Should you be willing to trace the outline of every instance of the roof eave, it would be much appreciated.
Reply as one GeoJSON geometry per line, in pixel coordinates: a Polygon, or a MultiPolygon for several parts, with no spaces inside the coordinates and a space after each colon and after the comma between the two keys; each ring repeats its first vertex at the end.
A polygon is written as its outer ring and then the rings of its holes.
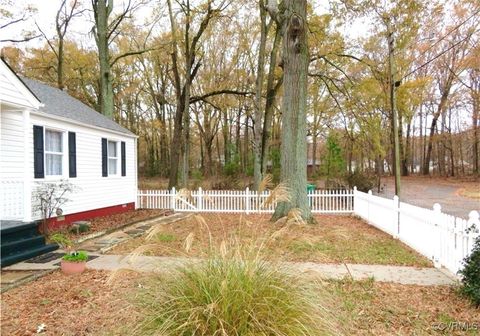
{"type": "Polygon", "coordinates": [[[77,121],[72,119],[59,116],[41,111],[37,110],[34,111],[29,112],[33,114],[34,114],[51,119],[62,121],[81,126],[88,128],[91,128],[116,134],[119,135],[128,137],[133,138],[138,138],[140,137],[132,133],[127,133],[115,130],[108,128],[98,126],[85,123],[77,121]]]}

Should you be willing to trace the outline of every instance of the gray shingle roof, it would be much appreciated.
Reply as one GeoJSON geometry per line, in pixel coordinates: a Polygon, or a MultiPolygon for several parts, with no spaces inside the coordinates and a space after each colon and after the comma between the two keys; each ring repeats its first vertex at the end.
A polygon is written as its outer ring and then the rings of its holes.
{"type": "Polygon", "coordinates": [[[133,133],[115,122],[94,110],[75,98],[69,95],[68,93],[35,80],[29,79],[25,77],[21,77],[21,79],[24,83],[44,105],[39,111],[57,116],[70,119],[86,124],[104,128],[131,135],[133,135],[133,133]]]}

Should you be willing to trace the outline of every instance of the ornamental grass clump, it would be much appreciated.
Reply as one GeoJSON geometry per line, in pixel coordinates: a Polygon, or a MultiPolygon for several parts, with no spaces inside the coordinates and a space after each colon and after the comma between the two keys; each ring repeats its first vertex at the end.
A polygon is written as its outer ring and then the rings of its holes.
{"type": "Polygon", "coordinates": [[[331,333],[326,310],[321,307],[319,298],[323,297],[316,287],[277,265],[264,261],[255,254],[250,253],[244,254],[239,250],[229,252],[223,243],[223,253],[213,254],[203,262],[192,263],[166,275],[159,276],[148,284],[141,300],[147,314],[147,318],[141,327],[139,334],[156,335],[279,335],[322,335],[331,333]]]}

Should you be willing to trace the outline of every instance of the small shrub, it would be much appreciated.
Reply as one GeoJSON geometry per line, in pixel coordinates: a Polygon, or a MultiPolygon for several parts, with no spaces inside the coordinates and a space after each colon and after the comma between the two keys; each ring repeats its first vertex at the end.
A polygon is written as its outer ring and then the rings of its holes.
{"type": "Polygon", "coordinates": [[[67,236],[62,233],[55,233],[50,236],[49,239],[51,241],[58,244],[58,245],[64,249],[68,249],[72,247],[73,243],[67,236]]]}
{"type": "Polygon", "coordinates": [[[72,262],[83,262],[88,260],[88,254],[84,251],[76,251],[72,252],[66,254],[61,258],[65,261],[72,262]]]}
{"type": "Polygon", "coordinates": [[[203,176],[202,172],[198,169],[192,169],[191,174],[191,179],[201,181],[203,180],[203,176]]]}
{"type": "Polygon", "coordinates": [[[463,294],[471,299],[475,306],[480,307],[480,235],[476,240],[471,254],[464,261],[464,268],[459,272],[462,276],[462,284],[461,291],[463,294]]]}
{"type": "Polygon", "coordinates": [[[350,188],[352,188],[356,186],[358,190],[363,192],[367,192],[375,187],[376,179],[378,178],[373,175],[366,173],[361,172],[359,171],[355,171],[354,173],[346,175],[345,180],[348,184],[350,188]]]}
{"type": "Polygon", "coordinates": [[[224,174],[227,176],[233,176],[239,173],[240,169],[240,164],[236,161],[231,161],[227,163],[226,163],[223,170],[224,170],[224,174]]]}

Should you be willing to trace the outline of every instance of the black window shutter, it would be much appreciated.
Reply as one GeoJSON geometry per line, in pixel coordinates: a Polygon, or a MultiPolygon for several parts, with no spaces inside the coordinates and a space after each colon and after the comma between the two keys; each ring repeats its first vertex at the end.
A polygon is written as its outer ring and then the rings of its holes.
{"type": "Polygon", "coordinates": [[[122,141],[121,144],[121,174],[122,176],[126,176],[126,146],[125,142],[122,141]]]}
{"type": "Polygon", "coordinates": [[[107,140],[106,138],[102,138],[101,140],[102,148],[102,175],[103,177],[107,177],[108,175],[108,167],[107,148],[107,140]]]}
{"type": "Polygon", "coordinates": [[[76,160],[76,133],[74,132],[68,132],[68,144],[69,152],[68,150],[69,166],[69,177],[73,178],[77,177],[76,160]]]}
{"type": "Polygon", "coordinates": [[[33,134],[34,156],[34,178],[45,178],[44,167],[44,138],[43,127],[35,125],[33,127],[33,134]]]}

